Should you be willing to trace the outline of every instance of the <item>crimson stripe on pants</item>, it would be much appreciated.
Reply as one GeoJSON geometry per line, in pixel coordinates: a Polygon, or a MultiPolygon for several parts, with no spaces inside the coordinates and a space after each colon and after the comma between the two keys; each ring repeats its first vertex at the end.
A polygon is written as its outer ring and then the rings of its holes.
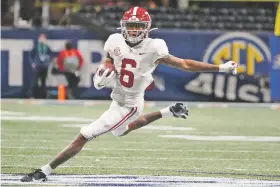
{"type": "Polygon", "coordinates": [[[129,113],[124,117],[115,125],[108,130],[97,135],[96,136],[96,137],[108,132],[109,132],[115,129],[121,125],[128,119],[136,113],[137,109],[137,107],[133,107],[129,113]]]}
{"type": "MultiPolygon", "coordinates": [[[[122,122],[120,122],[122,123],[118,125],[117,123],[118,126],[112,128],[114,129],[109,130],[111,131],[114,130],[120,126],[131,117],[136,113],[138,108],[136,107],[132,108],[135,109],[133,113],[129,116],[126,118],[128,119],[126,119],[122,122]]],[[[125,117],[122,119],[123,120],[125,117]]]]}

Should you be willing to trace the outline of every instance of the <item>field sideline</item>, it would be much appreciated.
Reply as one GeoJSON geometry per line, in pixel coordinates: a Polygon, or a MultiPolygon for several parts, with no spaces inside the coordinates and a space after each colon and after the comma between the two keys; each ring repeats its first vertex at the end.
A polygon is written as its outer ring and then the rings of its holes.
{"type": "MultiPolygon", "coordinates": [[[[212,186],[228,186],[280,186],[280,127],[279,122],[280,104],[244,104],[216,103],[203,103],[189,102],[190,117],[186,120],[171,118],[161,119],[140,130],[134,132],[124,137],[115,137],[109,133],[87,144],[83,151],[76,157],[55,170],[55,175],[51,176],[49,182],[42,185],[49,186],[132,186],[193,186],[212,186]]],[[[73,101],[62,103],[52,100],[25,100],[1,99],[1,110],[1,185],[22,185],[18,180],[21,174],[30,172],[32,168],[37,168],[47,163],[70,142],[77,134],[82,126],[87,124],[96,119],[108,108],[110,101],[73,101]]],[[[168,106],[170,102],[147,102],[144,113],[155,111],[164,106],[168,106]]],[[[34,184],[24,184],[30,186],[34,184]]]]}

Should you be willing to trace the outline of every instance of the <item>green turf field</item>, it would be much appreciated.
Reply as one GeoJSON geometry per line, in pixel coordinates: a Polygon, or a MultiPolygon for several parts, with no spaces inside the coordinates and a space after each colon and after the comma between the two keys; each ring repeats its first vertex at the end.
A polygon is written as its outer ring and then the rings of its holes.
{"type": "MultiPolygon", "coordinates": [[[[146,175],[169,176],[229,177],[234,178],[280,180],[280,140],[268,142],[271,137],[280,138],[280,111],[267,108],[254,107],[246,108],[241,107],[229,108],[204,108],[190,107],[190,115],[188,120],[172,118],[167,118],[156,121],[147,128],[135,131],[125,137],[115,137],[110,133],[98,138],[87,144],[84,150],[76,157],[54,171],[58,174],[97,174],[102,175],[111,174],[146,175]],[[212,140],[210,139],[219,136],[224,136],[228,138],[243,136],[243,140],[234,141],[230,140],[212,140]],[[170,138],[166,135],[188,135],[190,139],[170,138]],[[261,136],[263,141],[248,141],[253,136],[261,136]],[[210,140],[194,140],[191,138],[207,136],[210,140]]],[[[107,109],[108,103],[92,106],[70,105],[42,105],[20,104],[2,101],[1,114],[2,118],[1,137],[1,167],[2,173],[13,173],[13,174],[30,172],[30,168],[37,168],[47,163],[70,142],[78,133],[80,129],[79,125],[89,123],[90,119],[95,119],[107,109]],[[42,121],[48,117],[57,117],[50,119],[53,121],[42,121]],[[71,117],[76,119],[66,119],[71,117]]],[[[155,111],[160,108],[146,108],[144,112],[155,111]]]]}

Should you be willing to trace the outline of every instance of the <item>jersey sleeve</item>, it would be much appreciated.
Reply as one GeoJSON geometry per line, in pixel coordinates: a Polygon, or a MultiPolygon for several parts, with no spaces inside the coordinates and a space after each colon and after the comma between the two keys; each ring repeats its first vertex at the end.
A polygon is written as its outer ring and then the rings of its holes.
{"type": "Polygon", "coordinates": [[[104,45],[104,50],[109,53],[110,53],[110,47],[112,40],[112,35],[110,35],[106,41],[104,45]]]}
{"type": "Polygon", "coordinates": [[[118,44],[120,39],[119,40],[120,36],[123,37],[118,33],[114,33],[116,34],[111,34],[108,38],[104,45],[104,50],[109,53],[112,58],[113,52],[113,50],[117,44],[118,44]]]}
{"type": "Polygon", "coordinates": [[[156,39],[155,45],[156,51],[156,57],[155,61],[168,55],[169,53],[169,51],[165,41],[161,39],[156,39]]]}

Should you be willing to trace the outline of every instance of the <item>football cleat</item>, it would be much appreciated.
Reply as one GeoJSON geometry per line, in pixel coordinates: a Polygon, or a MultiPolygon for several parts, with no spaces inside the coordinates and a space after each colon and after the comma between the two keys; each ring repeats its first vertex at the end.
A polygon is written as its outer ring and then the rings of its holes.
{"type": "Polygon", "coordinates": [[[182,118],[187,119],[188,115],[188,108],[182,103],[176,103],[172,105],[169,108],[169,109],[173,114],[174,117],[182,118]]]}
{"type": "Polygon", "coordinates": [[[46,176],[42,171],[41,169],[33,169],[34,171],[24,176],[19,180],[22,182],[42,182],[47,181],[47,177],[46,176]]]}

